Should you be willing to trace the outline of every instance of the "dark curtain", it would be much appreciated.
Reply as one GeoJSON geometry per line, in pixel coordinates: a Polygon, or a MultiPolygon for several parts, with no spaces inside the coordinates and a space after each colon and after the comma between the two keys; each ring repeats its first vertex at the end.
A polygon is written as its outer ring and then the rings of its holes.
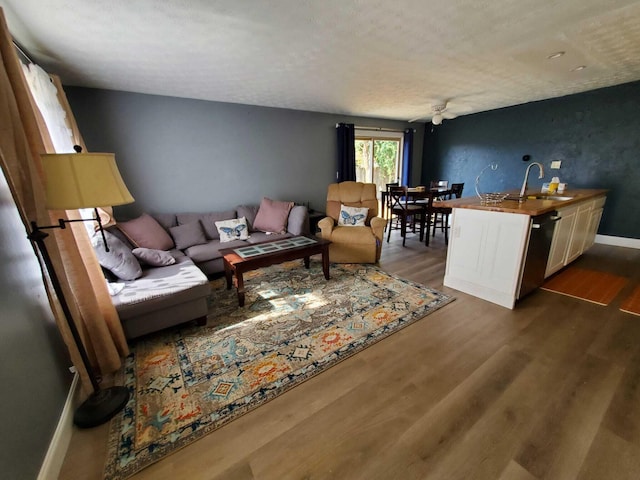
{"type": "Polygon", "coordinates": [[[336,182],[356,181],[355,148],[355,125],[351,124],[339,123],[336,128],[337,134],[338,155],[337,160],[336,182]]]}
{"type": "Polygon", "coordinates": [[[403,158],[402,167],[401,184],[404,185],[410,186],[411,180],[411,161],[413,154],[413,139],[414,133],[413,129],[407,129],[404,131],[403,148],[403,158]]]}

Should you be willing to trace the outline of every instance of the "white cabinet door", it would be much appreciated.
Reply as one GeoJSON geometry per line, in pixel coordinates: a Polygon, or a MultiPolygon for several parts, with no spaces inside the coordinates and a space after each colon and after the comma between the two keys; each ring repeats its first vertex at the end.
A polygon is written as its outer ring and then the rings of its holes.
{"type": "Polygon", "coordinates": [[[591,213],[589,225],[587,230],[587,234],[585,239],[585,243],[583,248],[583,252],[587,250],[592,246],[593,246],[603,212],[603,208],[594,209],[591,213]]]}
{"type": "Polygon", "coordinates": [[[573,230],[576,217],[577,207],[569,207],[558,210],[558,215],[560,219],[556,224],[551,246],[545,274],[545,278],[560,270],[564,266],[568,247],[571,239],[571,234],[573,230]]]}
{"type": "Polygon", "coordinates": [[[592,209],[594,202],[592,201],[588,201],[583,203],[579,204],[573,230],[569,244],[565,261],[565,265],[570,263],[579,257],[583,253],[591,218],[592,209]]]}
{"type": "Polygon", "coordinates": [[[519,283],[522,263],[530,229],[530,217],[526,215],[468,209],[453,209],[451,237],[450,235],[444,284],[448,286],[509,308],[513,308],[519,283]]]}

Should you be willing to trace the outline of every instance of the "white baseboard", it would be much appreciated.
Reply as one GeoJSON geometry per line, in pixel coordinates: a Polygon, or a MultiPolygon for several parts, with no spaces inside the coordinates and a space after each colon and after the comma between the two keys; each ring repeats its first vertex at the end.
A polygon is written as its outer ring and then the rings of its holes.
{"type": "Polygon", "coordinates": [[[640,239],[621,237],[610,236],[604,235],[596,235],[595,243],[608,245],[625,247],[630,248],[640,249],[640,239]]]}
{"type": "Polygon", "coordinates": [[[57,479],[64,461],[71,438],[73,426],[73,414],[75,409],[77,389],[79,388],[79,375],[76,373],[74,377],[61,415],[39,473],[37,480],[44,480],[57,479]]]}

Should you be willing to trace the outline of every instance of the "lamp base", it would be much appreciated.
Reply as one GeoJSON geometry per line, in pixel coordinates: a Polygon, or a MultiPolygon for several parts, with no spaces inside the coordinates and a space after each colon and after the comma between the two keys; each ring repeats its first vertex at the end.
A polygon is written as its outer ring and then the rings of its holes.
{"type": "Polygon", "coordinates": [[[108,388],[99,390],[91,394],[77,409],[74,414],[74,424],[80,428],[91,428],[103,424],[124,408],[129,398],[129,392],[127,388],[122,386],[115,386],[108,388]]]}

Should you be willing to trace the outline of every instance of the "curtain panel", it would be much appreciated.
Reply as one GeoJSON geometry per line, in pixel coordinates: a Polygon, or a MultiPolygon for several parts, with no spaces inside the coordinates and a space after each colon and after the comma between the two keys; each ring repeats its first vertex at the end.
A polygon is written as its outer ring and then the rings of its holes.
{"type": "Polygon", "coordinates": [[[340,123],[336,126],[338,151],[337,154],[337,168],[336,181],[339,182],[356,180],[355,145],[355,124],[350,124],[340,123]]]}
{"type": "MultiPolygon", "coordinates": [[[[25,235],[31,231],[30,221],[34,221],[41,225],[57,224],[57,218],[79,218],[79,212],[49,211],[44,208],[44,180],[41,166],[40,153],[55,153],[46,124],[30,92],[1,9],[0,11],[0,164],[25,227],[25,235]]],[[[69,305],[73,319],[82,337],[91,361],[102,374],[117,371],[121,365],[121,357],[128,355],[128,347],[117,315],[108,295],[106,285],[85,228],[77,224],[65,229],[51,229],[45,242],[69,305]]],[[[57,325],[68,348],[71,359],[80,375],[85,393],[91,392],[91,384],[50,283],[46,269],[41,261],[42,275],[57,325]]],[[[79,141],[79,135],[65,96],[57,79],[55,84],[67,114],[67,124],[79,141]]]]}
{"type": "Polygon", "coordinates": [[[411,165],[413,154],[413,139],[414,133],[413,129],[405,129],[403,137],[403,157],[402,166],[401,185],[411,185],[412,183],[411,174],[412,176],[412,170],[411,165]]]}

